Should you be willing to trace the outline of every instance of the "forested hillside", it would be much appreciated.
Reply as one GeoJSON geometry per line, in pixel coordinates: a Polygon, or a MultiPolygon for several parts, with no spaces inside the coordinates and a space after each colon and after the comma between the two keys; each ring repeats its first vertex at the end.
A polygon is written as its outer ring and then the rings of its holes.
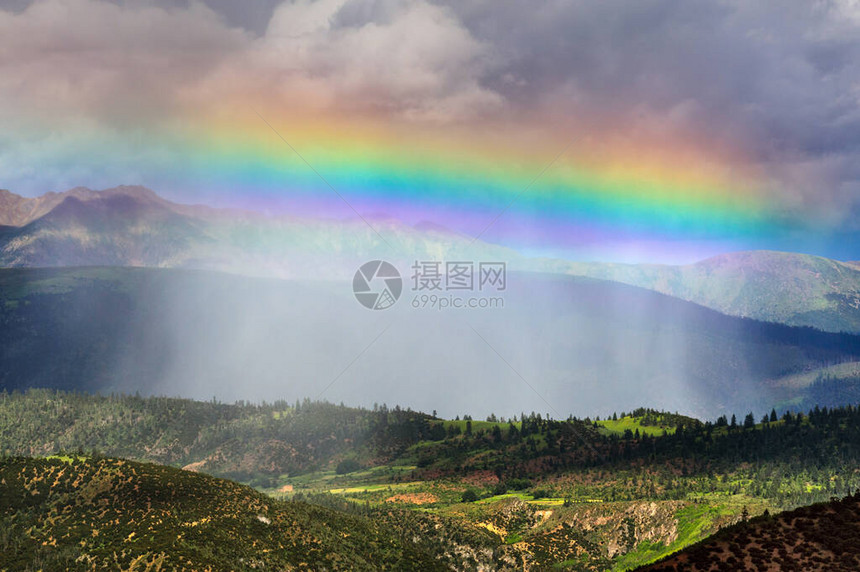
{"type": "MultiPolygon", "coordinates": [[[[832,476],[825,489],[839,491],[860,481],[851,468],[860,463],[860,408],[815,408],[806,414],[786,412],[779,417],[774,410],[759,421],[751,414],[705,422],[681,416],[640,409],[618,421],[581,419],[554,420],[532,413],[511,419],[445,421],[426,414],[383,405],[371,410],[317,402],[259,404],[203,402],[165,397],[103,396],[32,389],[25,393],[0,393],[0,452],[9,455],[41,455],[88,451],[182,466],[263,486],[271,485],[281,476],[296,476],[320,470],[354,471],[358,469],[391,465],[411,466],[408,474],[393,478],[436,478],[488,473],[500,479],[541,478],[570,471],[645,470],[655,473],[649,480],[650,496],[667,499],[684,497],[690,485],[661,474],[665,467],[678,467],[702,480],[701,487],[726,488],[714,475],[741,470],[757,474],[743,489],[790,505],[803,503],[787,484],[815,470],[832,476]]],[[[646,492],[608,487],[613,499],[648,496],[646,492]]]]}

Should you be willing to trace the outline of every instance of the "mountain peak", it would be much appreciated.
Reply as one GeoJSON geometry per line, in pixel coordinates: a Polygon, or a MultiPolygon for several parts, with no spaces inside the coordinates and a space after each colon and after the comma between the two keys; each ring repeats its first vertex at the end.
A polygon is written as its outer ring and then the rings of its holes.
{"type": "Polygon", "coordinates": [[[126,196],[141,200],[162,202],[165,201],[153,191],[146,187],[135,185],[122,185],[102,190],[93,190],[86,187],[76,187],[63,193],[59,193],[60,196],[69,196],[84,200],[88,200],[108,198],[118,196],[126,196]]]}
{"type": "Polygon", "coordinates": [[[125,198],[130,199],[137,203],[152,206],[158,206],[186,214],[190,211],[200,210],[183,205],[177,205],[162,198],[152,190],[146,187],[138,185],[122,185],[104,190],[94,190],[87,187],[79,186],[63,192],[48,192],[38,197],[23,197],[7,190],[0,189],[0,226],[22,227],[49,214],[68,199],[74,199],[81,202],[100,201],[110,199],[125,198]]]}

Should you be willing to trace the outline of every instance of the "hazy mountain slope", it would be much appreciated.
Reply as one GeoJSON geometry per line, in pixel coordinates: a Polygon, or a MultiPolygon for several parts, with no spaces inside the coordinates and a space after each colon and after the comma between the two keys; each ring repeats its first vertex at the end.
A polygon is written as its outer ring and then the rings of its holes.
{"type": "Polygon", "coordinates": [[[725,254],[687,266],[632,265],[597,263],[571,263],[571,273],[625,283],[647,288],[706,306],[728,314],[793,325],[810,326],[829,331],[860,331],[860,269],[853,265],[815,256],[781,252],[756,251],[725,254]]]}
{"type": "Polygon", "coordinates": [[[558,275],[510,274],[501,311],[414,309],[410,291],[389,311],[369,311],[356,302],[349,282],[281,281],[198,271],[135,268],[7,269],[0,271],[0,388],[36,387],[171,394],[208,399],[214,395],[226,400],[321,397],[358,404],[394,402],[450,416],[466,411],[479,415],[554,410],[555,417],[630,409],[643,405],[709,417],[751,409],[762,410],[805,395],[804,388],[766,384],[769,380],[856,359],[860,352],[860,338],[767,324],[730,317],[681,300],[626,285],[558,275]]]}
{"type": "Polygon", "coordinates": [[[192,221],[173,210],[170,203],[159,198],[152,191],[138,187],[120,187],[100,192],[78,187],[64,193],[49,193],[37,198],[24,198],[5,191],[0,194],[0,223],[8,225],[0,230],[0,265],[20,267],[82,265],[142,265],[159,266],[177,262],[175,257],[178,252],[188,248],[192,221]]]}
{"type": "MultiPolygon", "coordinates": [[[[444,532],[429,526],[417,541],[390,523],[299,502],[279,502],[237,483],[167,467],[110,459],[39,459],[11,458],[0,462],[0,569],[90,570],[114,567],[125,570],[250,570],[269,569],[360,570],[442,570],[455,569],[444,554],[459,550],[457,565],[476,566],[473,556],[487,558],[468,545],[444,541],[444,532]]],[[[481,543],[483,537],[476,528],[472,538],[481,543]]]]}
{"type": "Polygon", "coordinates": [[[663,572],[674,571],[734,570],[827,571],[854,571],[860,569],[860,495],[802,508],[772,516],[762,516],[723,530],[715,535],[656,564],[644,567],[643,571],[663,572]]]}
{"type": "Polygon", "coordinates": [[[119,195],[94,201],[83,201],[73,197],[67,197],[47,214],[24,226],[4,234],[5,263],[10,266],[104,265],[128,266],[170,266],[181,262],[194,243],[205,240],[205,235],[199,223],[175,213],[156,202],[145,202],[133,197],[119,195]]]}
{"type": "Polygon", "coordinates": [[[20,227],[47,213],[63,200],[64,196],[59,193],[48,193],[37,198],[25,198],[4,189],[0,189],[0,226],[20,227]]]}

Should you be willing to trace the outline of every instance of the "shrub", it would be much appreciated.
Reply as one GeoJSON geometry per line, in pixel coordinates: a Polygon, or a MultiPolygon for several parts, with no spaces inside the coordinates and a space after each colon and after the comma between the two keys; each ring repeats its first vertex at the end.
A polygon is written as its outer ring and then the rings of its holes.
{"type": "Polygon", "coordinates": [[[509,489],[516,490],[522,490],[530,487],[532,483],[529,479],[525,478],[513,478],[507,480],[506,483],[509,489]]]}
{"type": "Polygon", "coordinates": [[[340,475],[353,472],[359,470],[361,467],[360,463],[355,459],[349,458],[341,461],[336,467],[336,473],[340,475]]]}

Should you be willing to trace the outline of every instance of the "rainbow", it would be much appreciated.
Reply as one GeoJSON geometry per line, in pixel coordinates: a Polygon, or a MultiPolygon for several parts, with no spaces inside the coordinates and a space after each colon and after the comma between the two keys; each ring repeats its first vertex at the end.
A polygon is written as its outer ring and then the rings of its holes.
{"type": "Polygon", "coordinates": [[[195,197],[200,202],[302,216],[337,218],[356,217],[341,197],[365,217],[391,217],[412,225],[425,220],[462,233],[534,253],[583,258],[625,258],[632,254],[646,260],[693,259],[720,252],[765,246],[791,231],[792,222],[782,218],[763,191],[765,180],[736,153],[708,147],[707,142],[686,139],[656,144],[628,137],[622,129],[599,135],[555,128],[551,134],[520,133],[512,127],[417,129],[407,124],[312,117],[266,116],[250,112],[230,118],[199,118],[173,127],[169,138],[175,159],[143,183],[186,203],[188,188],[200,189],[195,197]]]}

